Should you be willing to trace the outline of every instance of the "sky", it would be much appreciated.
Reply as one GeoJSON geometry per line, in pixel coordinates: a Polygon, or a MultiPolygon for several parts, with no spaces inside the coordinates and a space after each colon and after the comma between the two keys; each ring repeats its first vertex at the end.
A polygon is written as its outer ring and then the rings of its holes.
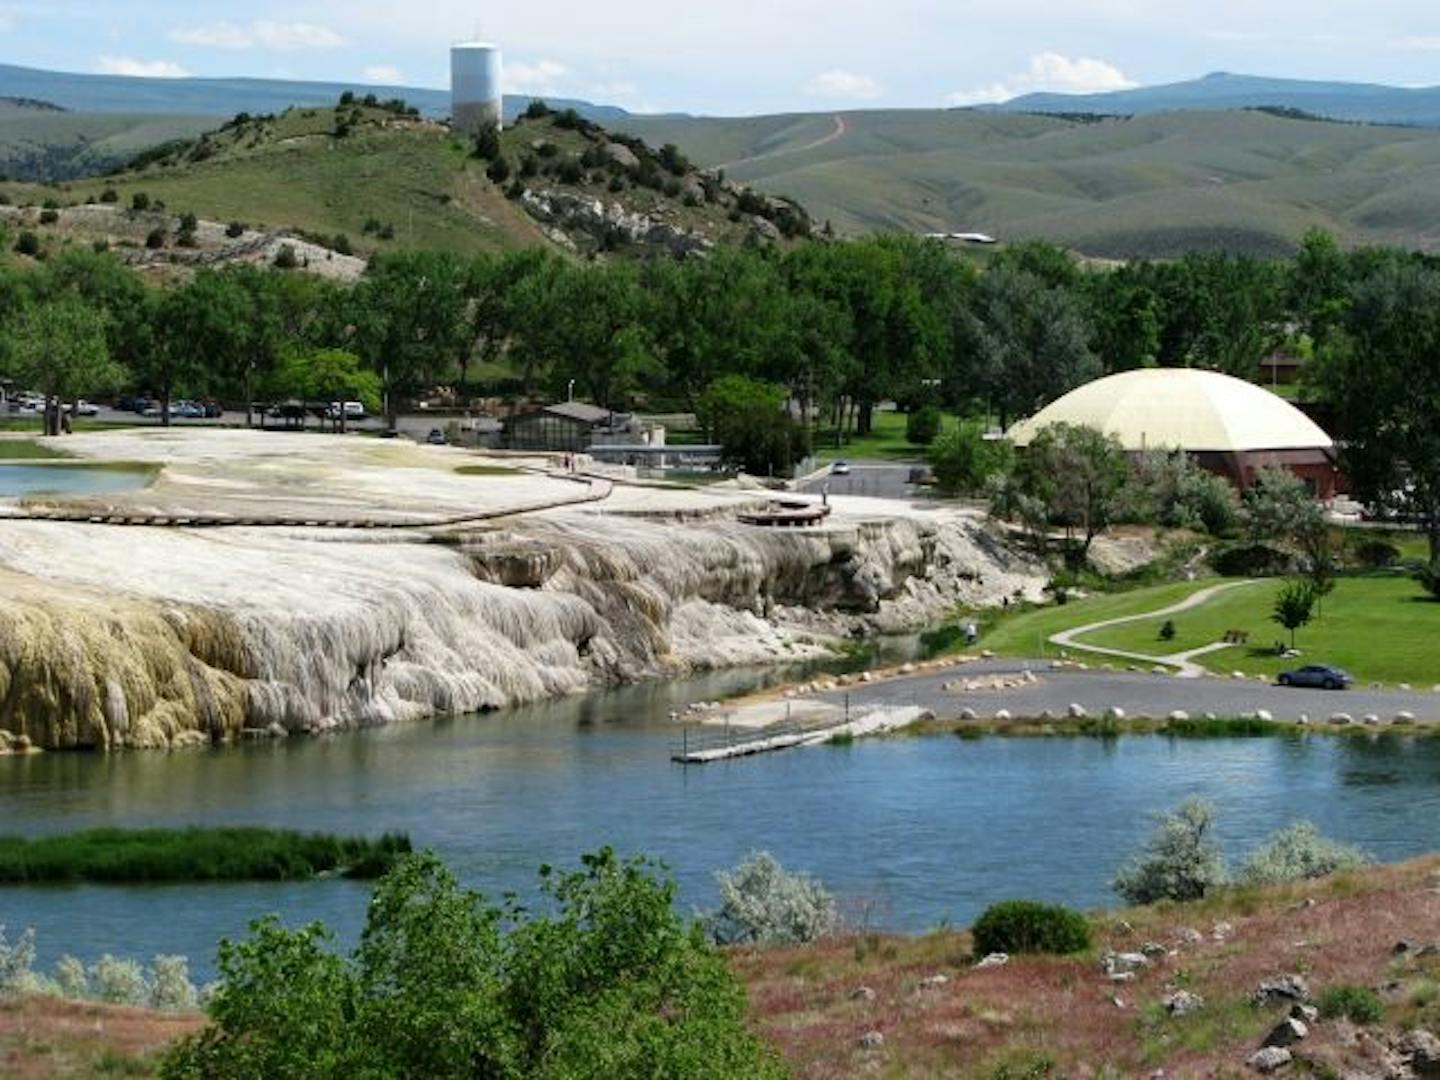
{"type": "Polygon", "coordinates": [[[571,0],[502,4],[477,0],[284,0],[0,0],[0,61],[58,70],[164,76],[251,76],[438,87],[448,86],[448,44],[477,37],[502,45],[508,92],[581,98],[637,110],[733,115],[802,110],[963,105],[999,100],[1030,91],[1090,92],[1185,80],[1213,71],[1410,85],[1440,85],[1440,5],[1431,0],[908,0],[861,4],[839,0],[738,0],[701,4],[688,0],[571,0]]]}

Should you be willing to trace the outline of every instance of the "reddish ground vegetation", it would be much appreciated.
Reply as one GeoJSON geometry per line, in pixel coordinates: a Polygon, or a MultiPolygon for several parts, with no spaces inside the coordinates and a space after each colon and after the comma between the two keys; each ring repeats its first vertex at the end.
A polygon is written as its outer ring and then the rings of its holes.
{"type": "Polygon", "coordinates": [[[26,1080],[55,1077],[126,1076],[150,1076],[159,1053],[173,1041],[201,1027],[201,1016],[178,1016],[139,1009],[37,998],[19,1001],[0,1003],[0,1076],[26,1080]]]}
{"type": "Polygon", "coordinates": [[[1440,859],[1432,859],[1269,890],[1234,890],[1195,905],[1166,905],[1095,915],[1096,950],[1077,958],[1017,957],[1001,968],[974,969],[968,934],[940,933],[912,940],[863,935],[808,948],[738,953],[735,964],[749,985],[754,1020],[803,1077],[898,1076],[1012,1077],[1145,1075],[1162,1067],[1169,1076],[1242,1075],[1245,1061],[1285,1013],[1285,1006],[1255,1007],[1247,999],[1261,980],[1291,973],[1302,975],[1315,995],[1340,984],[1374,988],[1386,1003],[1386,1022],[1368,1031],[1342,1020],[1322,1020],[1293,1052],[1317,1071],[1352,1072],[1385,1058],[1395,1035],[1413,1026],[1440,1027],[1440,957],[1395,956],[1396,942],[1440,943],[1440,859]],[[1105,951],[1133,952],[1150,942],[1170,950],[1127,982],[1111,982],[1101,970],[1100,957],[1105,951]],[[1182,988],[1201,995],[1207,1004],[1187,1017],[1169,1016],[1162,1003],[1168,992],[1182,988]],[[861,1038],[871,1031],[883,1035],[883,1046],[865,1047],[861,1038]],[[936,974],[948,977],[942,985],[924,985],[936,974]],[[874,998],[852,996],[863,986],[874,998]]]}
{"type": "MultiPolygon", "coordinates": [[[[1290,1075],[1398,1075],[1395,1045],[1399,1033],[1418,1027],[1440,1032],[1440,947],[1440,904],[1440,857],[1270,889],[1234,889],[1199,903],[1096,913],[1091,920],[1097,946],[1074,958],[1017,957],[1004,966],[976,970],[968,933],[942,932],[916,938],[858,935],[792,949],[735,951],[734,966],[749,988],[754,1023],[786,1056],[799,1077],[826,1079],[858,1076],[1028,1078],[1147,1076],[1162,1068],[1168,1077],[1247,1076],[1245,1061],[1287,1011],[1283,1004],[1257,1008],[1248,998],[1260,981],[1288,974],[1302,975],[1313,995],[1344,985],[1375,989],[1385,1004],[1384,1022],[1366,1028],[1342,1019],[1322,1019],[1296,1048],[1290,1075]],[[1129,981],[1112,983],[1100,969],[1104,952],[1136,952],[1149,943],[1168,949],[1129,981]],[[1162,1000],[1176,988],[1203,996],[1205,1006],[1184,1017],[1167,1014],[1162,1000]],[[866,1048],[861,1038],[876,1031],[884,1044],[866,1048]]],[[[164,1045],[198,1028],[203,1018],[97,1005],[33,999],[0,1005],[0,1076],[30,1078],[106,1075],[149,1076],[164,1045]]]]}

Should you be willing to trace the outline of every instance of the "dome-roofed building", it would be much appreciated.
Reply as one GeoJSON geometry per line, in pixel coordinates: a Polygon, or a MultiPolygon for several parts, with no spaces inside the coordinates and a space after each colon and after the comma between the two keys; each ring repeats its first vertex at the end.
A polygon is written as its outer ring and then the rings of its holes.
{"type": "Polygon", "coordinates": [[[1127,451],[1183,450],[1209,471],[1224,475],[1242,489],[1251,485],[1264,466],[1284,467],[1307,481],[1320,499],[1333,498],[1338,477],[1333,440],[1315,423],[1296,407],[1257,385],[1220,373],[1190,368],[1150,368],[1114,374],[1080,387],[1010,429],[1008,438],[1022,448],[1047,426],[1059,423],[1092,427],[1117,438],[1127,451]]]}

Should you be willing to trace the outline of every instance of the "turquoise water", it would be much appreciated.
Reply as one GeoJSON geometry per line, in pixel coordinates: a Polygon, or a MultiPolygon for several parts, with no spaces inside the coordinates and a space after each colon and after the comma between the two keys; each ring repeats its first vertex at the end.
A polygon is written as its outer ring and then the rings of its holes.
{"type": "MultiPolygon", "coordinates": [[[[408,831],[418,845],[435,847],[469,884],[489,893],[532,890],[540,863],[566,864],[601,844],[665,859],[676,873],[687,908],[714,903],[713,873],[762,848],[822,879],[872,926],[917,931],[945,922],[964,924],[995,899],[1026,896],[1085,906],[1109,904],[1108,878],[1150,831],[1149,816],[1195,794],[1217,803],[1220,835],[1233,856],[1298,817],[1389,861],[1440,848],[1440,740],[1293,738],[1174,740],[1163,737],[1012,739],[903,738],[800,750],[687,770],[667,760],[676,735],[665,718],[672,707],[744,686],[752,676],[735,674],[694,683],[634,688],[507,712],[316,739],[178,754],[46,755],[0,760],[0,820],[5,830],[32,834],[103,824],[257,823],[340,832],[408,831]]],[[[46,964],[67,950],[90,960],[106,951],[142,957],[167,951],[188,954],[200,976],[208,978],[218,938],[242,933],[249,919],[274,910],[293,923],[322,918],[351,939],[358,931],[368,887],[360,883],[288,884],[0,890],[0,921],[13,931],[33,925],[46,964]]]]}
{"type": "Polygon", "coordinates": [[[96,468],[83,465],[48,465],[0,464],[0,497],[11,497],[35,494],[64,494],[69,495],[96,494],[143,489],[150,481],[152,473],[143,469],[96,468]]]}

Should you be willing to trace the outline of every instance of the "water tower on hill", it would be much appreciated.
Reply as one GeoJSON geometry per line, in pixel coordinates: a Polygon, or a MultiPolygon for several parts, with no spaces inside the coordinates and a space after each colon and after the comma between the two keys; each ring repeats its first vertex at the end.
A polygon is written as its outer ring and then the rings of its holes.
{"type": "Polygon", "coordinates": [[[452,70],[452,123],[457,132],[473,136],[487,127],[500,127],[502,123],[503,98],[501,84],[501,51],[496,45],[479,42],[469,42],[454,45],[451,50],[452,70]]]}

